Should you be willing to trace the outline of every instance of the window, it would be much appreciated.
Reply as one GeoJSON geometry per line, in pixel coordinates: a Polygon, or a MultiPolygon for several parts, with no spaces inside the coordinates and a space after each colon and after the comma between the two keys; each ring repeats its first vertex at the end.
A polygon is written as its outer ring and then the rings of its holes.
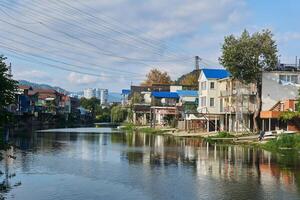
{"type": "Polygon", "coordinates": [[[210,98],[210,107],[214,107],[214,98],[210,98]]]}
{"type": "Polygon", "coordinates": [[[201,105],[200,103],[201,107],[205,107],[206,105],[206,97],[201,97],[200,100],[201,105]]]}
{"type": "Polygon", "coordinates": [[[210,89],[213,89],[211,90],[215,89],[215,83],[214,82],[210,82],[210,89]]]}
{"type": "Polygon", "coordinates": [[[206,82],[201,82],[201,90],[206,90],[206,82]]]}
{"type": "Polygon", "coordinates": [[[279,75],[279,79],[280,83],[284,83],[287,82],[291,83],[298,84],[298,75],[279,75]]]}

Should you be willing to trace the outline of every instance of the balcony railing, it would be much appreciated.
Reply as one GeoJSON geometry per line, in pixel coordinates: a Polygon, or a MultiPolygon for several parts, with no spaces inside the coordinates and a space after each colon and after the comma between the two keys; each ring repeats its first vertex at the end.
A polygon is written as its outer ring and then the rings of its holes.
{"type": "MultiPolygon", "coordinates": [[[[221,92],[220,90],[220,95],[221,97],[236,96],[238,93],[238,91],[236,90],[231,90],[233,91],[227,90],[222,90],[221,92]]],[[[255,91],[254,93],[251,89],[243,88],[239,90],[239,93],[239,94],[244,95],[255,95],[255,91]]]]}

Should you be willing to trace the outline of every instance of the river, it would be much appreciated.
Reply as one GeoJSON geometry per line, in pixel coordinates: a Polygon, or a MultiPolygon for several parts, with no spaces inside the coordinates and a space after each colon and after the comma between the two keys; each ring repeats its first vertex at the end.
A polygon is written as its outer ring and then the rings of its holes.
{"type": "Polygon", "coordinates": [[[6,199],[35,200],[95,200],[99,199],[110,200],[118,199],[129,200],[135,199],[142,200],[153,199],[157,200],[180,199],[186,200],[201,199],[248,199],[300,199],[300,153],[286,154],[277,154],[253,147],[211,144],[205,142],[199,139],[187,138],[178,138],[170,136],[153,135],[138,133],[121,133],[110,128],[83,128],[77,129],[54,130],[43,132],[26,131],[13,133],[9,139],[18,147],[7,152],[0,164],[0,168],[3,173],[0,177],[9,188],[3,193],[6,199]]]}

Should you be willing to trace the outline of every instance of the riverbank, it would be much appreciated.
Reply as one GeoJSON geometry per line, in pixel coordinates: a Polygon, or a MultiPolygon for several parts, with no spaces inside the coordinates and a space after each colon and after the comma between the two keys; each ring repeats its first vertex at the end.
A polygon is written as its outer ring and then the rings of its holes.
{"type": "Polygon", "coordinates": [[[130,132],[139,132],[149,134],[171,135],[175,137],[187,137],[200,138],[210,143],[219,143],[239,145],[246,145],[255,146],[270,151],[274,152],[295,151],[300,151],[300,134],[284,135],[280,135],[276,138],[267,140],[259,141],[258,139],[258,135],[254,135],[247,133],[248,134],[242,133],[238,133],[218,132],[214,133],[200,132],[194,132],[178,131],[177,129],[171,128],[157,129],[151,128],[147,126],[136,126],[130,123],[122,124],[122,130],[130,132]]]}

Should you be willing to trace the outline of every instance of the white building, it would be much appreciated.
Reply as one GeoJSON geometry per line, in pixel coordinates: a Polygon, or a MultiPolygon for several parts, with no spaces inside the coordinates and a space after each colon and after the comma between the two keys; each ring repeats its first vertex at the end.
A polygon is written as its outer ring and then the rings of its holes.
{"type": "Polygon", "coordinates": [[[264,72],[262,78],[262,109],[263,111],[267,111],[271,109],[274,105],[280,101],[284,101],[290,99],[296,99],[298,96],[298,91],[300,88],[300,71],[272,71],[268,72],[264,72]]]}
{"type": "Polygon", "coordinates": [[[84,89],[84,98],[88,99],[92,99],[90,98],[95,97],[95,89],[91,88],[86,88],[88,89],[84,89]]]}
{"type": "Polygon", "coordinates": [[[107,105],[108,103],[108,89],[99,89],[100,91],[100,105],[107,105]]]}

